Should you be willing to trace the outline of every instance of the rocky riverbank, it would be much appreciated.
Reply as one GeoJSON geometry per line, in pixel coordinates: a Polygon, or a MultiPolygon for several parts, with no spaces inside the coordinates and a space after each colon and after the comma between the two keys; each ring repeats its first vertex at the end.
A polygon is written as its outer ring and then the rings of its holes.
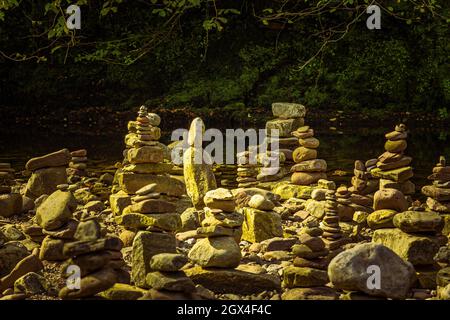
{"type": "MultiPolygon", "coordinates": [[[[419,201],[411,185],[415,175],[410,165],[414,158],[406,155],[408,131],[405,125],[399,125],[385,135],[386,143],[378,158],[356,161],[350,185],[343,185],[328,179],[326,159],[319,159],[316,149],[320,149],[319,135],[303,123],[286,130],[286,137],[268,137],[281,140],[280,149],[256,155],[257,165],[251,164],[252,150],[238,155],[239,167],[234,175],[225,166],[214,166],[204,159],[198,164],[196,155],[205,153],[200,143],[206,126],[200,118],[195,118],[190,127],[182,165],[172,164],[170,152],[180,146],[161,143],[160,116],[142,107],[136,117],[132,115],[125,131],[123,159],[112,168],[98,170],[89,166],[89,153],[85,150],[62,150],[30,159],[20,175],[7,163],[0,164],[0,300],[41,299],[90,299],[133,300],[201,299],[340,300],[376,299],[450,299],[450,207],[450,168],[443,157],[430,169],[429,184],[422,189],[424,201],[419,201]],[[265,173],[276,156],[278,173],[265,173]],[[299,141],[295,147],[291,142],[289,132],[299,141]],[[233,186],[226,187],[232,178],[237,180],[233,186]]],[[[275,103],[274,118],[266,124],[272,128],[282,128],[306,116],[305,106],[296,104],[280,104],[285,107],[281,113],[275,103]]]]}

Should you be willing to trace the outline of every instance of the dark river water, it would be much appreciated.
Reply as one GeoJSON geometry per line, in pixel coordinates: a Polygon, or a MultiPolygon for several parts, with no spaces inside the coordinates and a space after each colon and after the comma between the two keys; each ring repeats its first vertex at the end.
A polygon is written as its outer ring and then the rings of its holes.
{"type": "MultiPolygon", "coordinates": [[[[86,147],[91,166],[101,167],[111,165],[122,159],[122,151],[124,147],[123,137],[126,133],[126,123],[122,129],[113,134],[93,136],[81,133],[75,134],[53,134],[37,128],[32,129],[14,130],[1,134],[0,153],[0,162],[10,162],[16,170],[23,170],[26,162],[29,158],[64,148],[73,150],[86,147]]],[[[394,127],[390,124],[382,125],[368,128],[360,125],[353,124],[341,126],[335,129],[324,123],[312,123],[317,137],[320,141],[319,156],[327,161],[330,170],[343,170],[349,173],[338,181],[350,181],[352,174],[353,164],[356,159],[366,160],[376,157],[382,153],[385,140],[384,135],[394,127]]],[[[412,156],[415,176],[412,180],[419,187],[427,183],[426,176],[430,174],[433,166],[437,163],[439,155],[447,155],[450,161],[450,148],[448,130],[435,128],[426,123],[418,126],[410,126],[410,131],[408,139],[408,146],[406,154],[412,156]]],[[[181,126],[162,125],[163,134],[161,140],[165,144],[170,143],[170,134],[172,130],[181,126]]],[[[214,119],[206,122],[207,127],[214,127],[214,119]]],[[[264,122],[255,127],[264,128],[264,122]]],[[[224,129],[222,124],[216,124],[218,128],[224,129]]]]}

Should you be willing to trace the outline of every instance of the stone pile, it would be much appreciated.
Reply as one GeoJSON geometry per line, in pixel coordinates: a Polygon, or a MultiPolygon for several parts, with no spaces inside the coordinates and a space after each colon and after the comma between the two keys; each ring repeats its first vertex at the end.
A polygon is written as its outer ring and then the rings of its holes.
{"type": "Polygon", "coordinates": [[[49,195],[56,191],[58,185],[65,184],[67,183],[67,177],[66,168],[71,160],[71,156],[68,149],[64,149],[39,157],[30,159],[26,164],[26,170],[32,172],[31,176],[28,181],[25,192],[26,196],[34,200],[44,194],[49,195]]]}
{"type": "Polygon", "coordinates": [[[50,261],[61,261],[69,258],[63,253],[64,245],[75,240],[75,236],[78,226],[78,222],[73,218],[73,214],[77,207],[76,200],[70,191],[64,190],[57,190],[45,199],[37,208],[35,219],[37,225],[32,225],[27,227],[24,232],[29,235],[32,240],[39,243],[42,242],[40,252],[40,259],[50,261]]]}
{"type": "Polygon", "coordinates": [[[353,220],[353,216],[355,211],[355,208],[352,202],[352,195],[351,193],[346,186],[340,186],[336,191],[336,197],[339,220],[343,222],[348,222],[353,220]]]}
{"type": "Polygon", "coordinates": [[[248,201],[239,200],[242,206],[239,210],[242,214],[244,218],[242,229],[243,230],[242,239],[251,243],[257,243],[271,238],[283,236],[282,222],[281,215],[273,210],[275,206],[272,200],[259,193],[248,196],[248,201]]]}
{"type": "Polygon", "coordinates": [[[374,178],[369,171],[376,168],[377,159],[373,160],[370,160],[365,163],[359,160],[356,160],[354,166],[354,175],[351,180],[351,186],[348,190],[352,193],[351,196],[351,200],[352,204],[357,205],[354,207],[356,211],[361,211],[370,213],[374,210],[372,209],[373,203],[373,198],[372,194],[377,191],[379,186],[378,183],[379,183],[378,179],[374,178]]]}
{"type": "Polygon", "coordinates": [[[216,164],[213,169],[214,174],[218,185],[218,187],[233,188],[234,188],[238,187],[237,176],[236,167],[232,165],[222,164],[216,164]]]}
{"type": "Polygon", "coordinates": [[[75,241],[64,244],[63,250],[63,254],[68,257],[63,266],[63,270],[64,276],[69,277],[66,281],[66,286],[61,289],[58,296],[63,299],[74,299],[87,298],[93,296],[110,288],[116,283],[129,283],[130,281],[128,272],[124,269],[125,265],[121,251],[123,244],[119,238],[112,236],[102,236],[100,225],[95,218],[79,222],[74,237],[75,241]],[[79,272],[80,280],[73,277],[79,272]]]}
{"type": "Polygon", "coordinates": [[[159,126],[160,122],[160,117],[153,113],[148,113],[146,108],[142,106],[139,111],[136,121],[130,121],[128,124],[129,133],[125,136],[125,143],[127,148],[125,151],[126,159],[123,167],[116,175],[121,190],[110,197],[111,208],[115,215],[120,215],[125,207],[131,204],[131,198],[140,189],[151,184],[156,184],[153,191],[168,196],[181,197],[185,189],[182,182],[172,177],[168,174],[174,165],[164,161],[165,157],[165,146],[158,141],[161,135],[159,126]]]}
{"type": "Polygon", "coordinates": [[[19,193],[14,193],[11,187],[14,183],[14,171],[9,163],[0,163],[0,217],[9,217],[13,215],[18,214],[22,211],[22,206],[23,202],[22,197],[19,193]]]}
{"type": "Polygon", "coordinates": [[[155,232],[166,232],[173,233],[181,227],[181,222],[180,215],[177,213],[175,204],[164,199],[160,193],[156,192],[157,184],[152,183],[136,191],[136,195],[131,197],[131,204],[124,208],[123,213],[115,218],[116,222],[127,230],[122,235],[125,246],[131,245],[135,234],[141,230],[145,230],[155,232]],[[128,242],[124,238],[129,238],[128,242]]]}
{"type": "Polygon", "coordinates": [[[324,240],[328,249],[333,250],[337,249],[345,243],[345,238],[343,234],[339,225],[338,203],[336,199],[336,192],[331,190],[327,192],[326,196],[325,215],[323,219],[320,224],[320,227],[323,231],[322,237],[324,240]]]}
{"type": "Polygon", "coordinates": [[[259,165],[257,161],[257,157],[256,150],[250,149],[249,151],[245,151],[237,154],[237,176],[236,180],[239,188],[245,188],[254,187],[258,185],[257,176],[259,172],[259,165]]]}
{"type": "Polygon", "coordinates": [[[382,155],[378,157],[377,167],[369,172],[375,177],[380,178],[379,186],[380,190],[387,188],[392,189],[396,189],[407,195],[415,194],[415,185],[410,180],[413,176],[413,170],[411,166],[412,158],[404,155],[404,153],[407,147],[407,130],[404,124],[395,125],[395,130],[386,134],[385,136],[387,140],[385,144],[385,151],[382,155]]]}
{"type": "Polygon", "coordinates": [[[287,169],[284,167],[285,163],[285,154],[279,150],[268,150],[264,153],[259,153],[257,157],[257,161],[260,167],[259,172],[257,176],[257,180],[261,183],[268,182],[272,182],[280,180],[287,174],[287,169]]]}
{"type": "Polygon", "coordinates": [[[266,133],[270,143],[277,139],[279,148],[278,150],[272,150],[273,152],[284,153],[286,161],[292,161],[293,159],[292,153],[298,142],[295,136],[293,137],[291,133],[304,125],[304,118],[306,113],[306,109],[303,105],[294,103],[278,103],[272,103],[272,112],[276,119],[271,120],[266,123],[266,133]],[[278,130],[278,134],[274,134],[277,132],[271,130],[278,130]]]}
{"type": "Polygon", "coordinates": [[[71,155],[71,160],[69,164],[69,168],[67,170],[67,174],[70,176],[77,176],[82,177],[87,176],[87,150],[83,149],[78,150],[70,152],[71,155]]]}
{"type": "Polygon", "coordinates": [[[293,153],[293,160],[295,163],[291,169],[292,174],[291,178],[291,182],[296,185],[311,185],[316,183],[321,179],[327,179],[326,171],[327,169],[327,164],[325,160],[321,159],[317,159],[317,149],[320,143],[318,139],[314,138],[314,130],[307,126],[303,126],[292,132],[292,135],[297,138],[300,145],[300,147],[296,148],[293,153]]]}
{"type": "MultiPolygon", "coordinates": [[[[332,296],[332,299],[336,299],[332,289],[323,287],[329,282],[326,270],[328,262],[327,257],[329,251],[326,247],[325,243],[320,236],[322,232],[321,229],[314,227],[311,228],[305,227],[302,232],[298,237],[299,244],[292,245],[292,253],[295,257],[292,265],[287,266],[283,269],[282,280],[282,286],[289,289],[296,288],[309,288],[312,292],[320,291],[324,291],[323,294],[332,296]]],[[[283,299],[287,299],[289,292],[293,293],[295,291],[288,291],[283,294],[283,299]]]]}
{"type": "Polygon", "coordinates": [[[233,195],[228,189],[220,188],[206,192],[204,199],[205,206],[204,210],[205,214],[205,219],[201,221],[201,227],[197,229],[197,237],[201,238],[196,243],[189,252],[188,256],[191,261],[200,266],[206,268],[210,267],[225,268],[234,268],[239,265],[241,258],[241,252],[238,243],[241,237],[243,218],[241,214],[235,211],[235,200],[233,195]]]}
{"type": "Polygon", "coordinates": [[[428,197],[426,202],[427,206],[430,210],[438,212],[447,216],[450,212],[450,166],[447,166],[445,157],[441,156],[438,163],[433,169],[433,173],[427,178],[432,181],[432,185],[427,185],[422,188],[422,193],[428,197]]]}
{"type": "Polygon", "coordinates": [[[444,224],[442,217],[437,212],[417,211],[405,211],[394,215],[392,220],[394,228],[382,228],[374,231],[372,241],[383,245],[389,248],[406,261],[410,262],[415,268],[420,287],[424,289],[436,289],[436,275],[439,270],[435,263],[434,258],[440,247],[446,244],[448,239],[440,234],[444,224]]]}

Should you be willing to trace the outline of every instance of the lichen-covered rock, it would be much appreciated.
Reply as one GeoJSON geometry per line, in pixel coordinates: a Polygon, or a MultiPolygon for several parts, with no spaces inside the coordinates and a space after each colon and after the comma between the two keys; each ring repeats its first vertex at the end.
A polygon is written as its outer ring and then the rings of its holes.
{"type": "Polygon", "coordinates": [[[328,283],[328,276],[326,271],[307,267],[301,267],[289,266],[283,269],[283,277],[282,286],[286,288],[305,287],[309,287],[322,286],[328,283]]]}
{"type": "Polygon", "coordinates": [[[48,197],[38,208],[36,212],[36,222],[43,228],[47,230],[54,230],[60,228],[72,218],[72,212],[76,209],[77,205],[76,201],[72,194],[69,192],[57,190],[48,197]]]}
{"type": "Polygon", "coordinates": [[[201,209],[205,206],[204,202],[204,198],[207,192],[217,188],[215,177],[212,169],[211,162],[209,155],[201,148],[190,147],[185,152],[183,156],[183,171],[187,194],[190,197],[195,208],[201,209]],[[203,159],[207,156],[208,160],[203,159]]]}
{"type": "Polygon", "coordinates": [[[406,298],[415,280],[415,273],[412,265],[404,261],[394,252],[385,246],[373,243],[364,243],[342,252],[332,259],[328,268],[328,274],[333,286],[339,289],[351,291],[361,291],[370,295],[398,299],[402,299],[406,298]],[[379,283],[372,281],[371,275],[380,279],[379,283]],[[379,270],[379,274],[375,274],[376,271],[379,270]]]}
{"type": "Polygon", "coordinates": [[[372,229],[391,228],[395,227],[394,226],[393,221],[394,217],[398,214],[397,211],[388,209],[382,209],[373,212],[369,214],[367,218],[367,222],[368,226],[372,229]]]}
{"type": "Polygon", "coordinates": [[[246,207],[242,209],[244,216],[244,222],[242,226],[242,239],[253,243],[258,242],[275,237],[281,237],[283,234],[283,232],[281,220],[281,216],[277,213],[273,211],[264,211],[252,208],[246,207]]]}
{"type": "Polygon", "coordinates": [[[138,190],[147,185],[153,183],[157,184],[154,191],[163,194],[170,196],[181,197],[185,191],[185,187],[183,182],[168,175],[139,174],[127,172],[120,172],[118,176],[119,185],[124,192],[128,194],[135,194],[138,190]]]}
{"type": "Polygon", "coordinates": [[[226,269],[204,269],[198,266],[184,270],[186,275],[190,277],[195,283],[203,286],[206,288],[211,290],[216,293],[252,294],[267,291],[280,290],[280,281],[278,277],[266,274],[257,274],[238,270],[226,269]]]}
{"type": "Polygon", "coordinates": [[[227,236],[221,236],[219,237],[204,238],[198,240],[189,252],[188,256],[190,260],[203,267],[233,268],[238,266],[242,257],[240,249],[234,238],[227,236]]]}
{"type": "Polygon", "coordinates": [[[434,212],[405,211],[405,212],[400,213],[394,217],[393,222],[395,226],[405,232],[410,233],[439,233],[443,229],[444,225],[444,221],[440,215],[434,212]]]}
{"type": "Polygon", "coordinates": [[[406,261],[410,262],[414,265],[425,265],[433,263],[433,258],[438,251],[440,246],[440,242],[438,238],[433,236],[422,236],[409,234],[397,229],[379,229],[374,231],[372,241],[383,245],[389,248],[406,261]]]}
{"type": "Polygon", "coordinates": [[[34,171],[28,181],[25,193],[26,196],[32,198],[30,199],[35,199],[39,197],[44,194],[50,195],[57,190],[57,185],[66,184],[67,180],[66,167],[52,167],[50,168],[45,168],[34,171]]]}

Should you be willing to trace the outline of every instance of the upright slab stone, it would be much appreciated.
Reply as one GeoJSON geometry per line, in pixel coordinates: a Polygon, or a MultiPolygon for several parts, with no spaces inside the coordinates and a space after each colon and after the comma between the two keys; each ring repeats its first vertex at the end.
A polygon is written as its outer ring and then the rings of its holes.
{"type": "Polygon", "coordinates": [[[207,192],[217,188],[216,182],[211,163],[212,162],[208,153],[201,148],[201,144],[204,127],[203,121],[199,118],[197,118],[192,121],[191,126],[189,131],[188,142],[190,146],[185,152],[183,156],[183,171],[187,194],[190,197],[195,208],[200,209],[204,207],[204,201],[203,199],[207,192]]]}
{"type": "Polygon", "coordinates": [[[131,277],[134,284],[140,287],[147,287],[146,282],[146,275],[151,271],[150,264],[150,260],[154,255],[162,253],[176,253],[176,240],[174,235],[166,233],[161,233],[145,231],[139,231],[137,234],[133,242],[132,251],[132,272],[131,277]]]}

